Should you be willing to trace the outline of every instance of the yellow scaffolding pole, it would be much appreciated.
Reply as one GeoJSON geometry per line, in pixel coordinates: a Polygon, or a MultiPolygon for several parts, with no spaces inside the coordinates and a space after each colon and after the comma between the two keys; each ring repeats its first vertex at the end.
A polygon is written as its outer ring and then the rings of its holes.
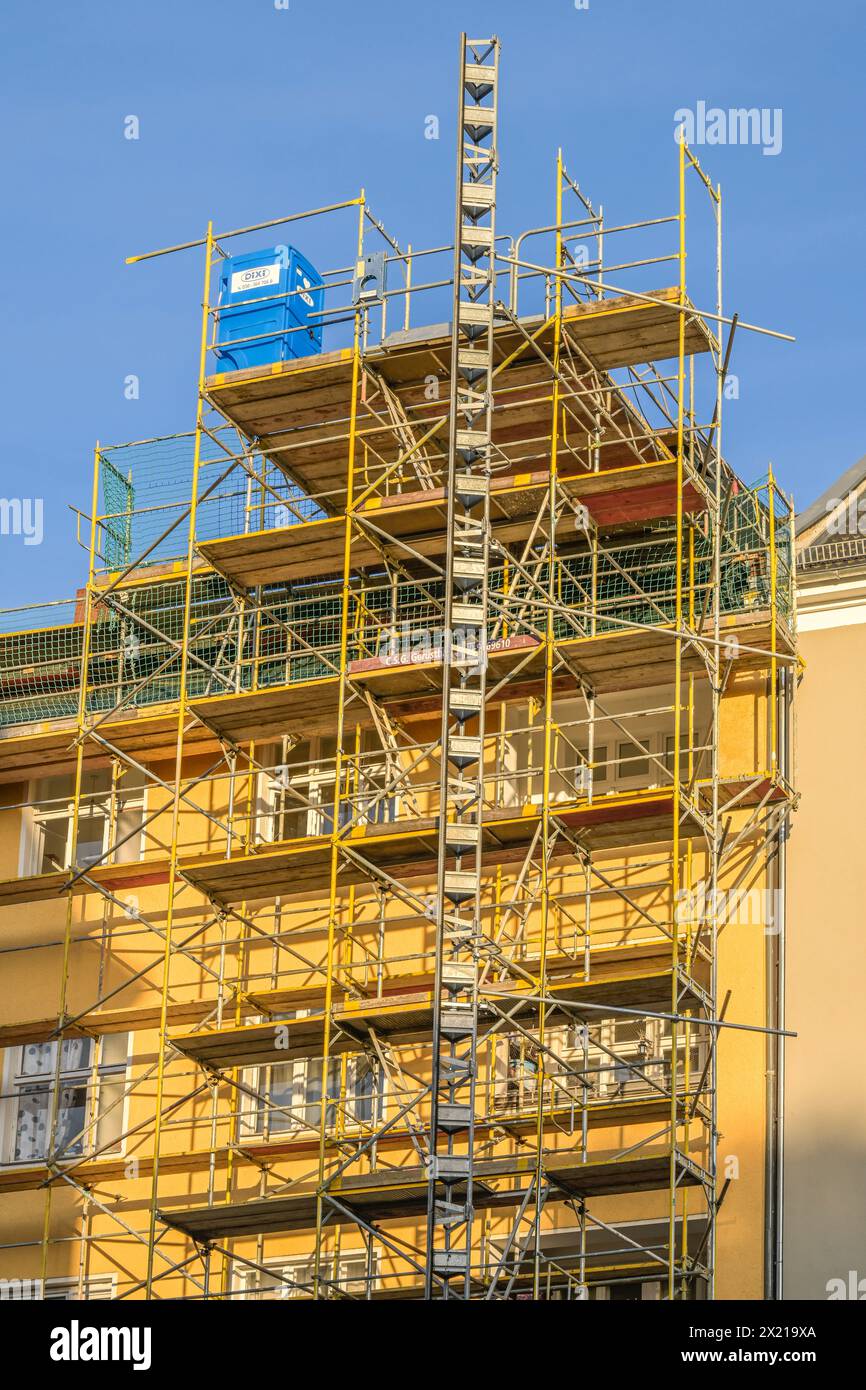
{"type": "Polygon", "coordinates": [[[153,1158],[146,1281],[146,1298],[152,1297],[158,1197],[159,1165],[162,1134],[162,1108],[164,1100],[166,1056],[168,1045],[167,1024],[174,914],[178,880],[178,833],[183,770],[184,732],[187,715],[187,683],[199,475],[201,456],[205,399],[206,363],[213,243],[213,224],[209,220],[205,240],[205,261],[199,361],[198,391],[189,520],[177,722],[177,739],[169,864],[169,873],[164,940],[154,1124],[153,1158]]]}
{"type": "MultiPolygon", "coordinates": [[[[318,1301],[320,1294],[327,1120],[328,1102],[328,1064],[330,1052],[334,962],[337,914],[337,880],[340,851],[340,811],[343,769],[343,748],[348,660],[348,624],[350,589],[355,454],[357,430],[357,403],[361,356],[363,307],[359,302],[354,315],[346,504],[343,551],[338,707],[335,758],[334,803],[331,832],[328,923],[321,1100],[318,1158],[318,1187],[316,1201],[316,1227],[313,1284],[313,1297],[318,1301]]],[[[360,192],[356,259],[359,264],[363,258],[364,220],[366,201],[363,188],[360,192]]]]}
{"type": "MultiPolygon", "coordinates": [[[[93,592],[97,529],[100,448],[98,440],[94,448],[88,578],[85,596],[84,624],[76,722],[76,757],[74,778],[70,873],[74,873],[80,809],[84,745],[83,735],[87,713],[88,674],[90,661],[93,592]]],[[[69,984],[74,900],[72,893],[68,891],[67,896],[59,997],[54,1080],[46,1153],[49,1165],[53,1157],[59,1107],[63,1044],[62,1030],[65,1020],[69,984]]],[[[40,1276],[43,1291],[47,1275],[53,1183],[46,1185],[40,1264],[40,1276]]]]}
{"type": "MultiPolygon", "coordinates": [[[[673,759],[671,897],[672,909],[671,1064],[670,1148],[668,1242],[668,1298],[673,1300],[675,1289],[676,1234],[677,1066],[677,971],[679,959],[678,904],[680,885],[680,867],[679,863],[681,790],[680,761],[682,713],[683,579],[683,499],[685,380],[685,313],[680,311],[678,322],[676,503],[675,645],[674,736],[673,759]]],[[[685,145],[678,143],[678,270],[679,274],[678,303],[684,308],[686,301],[686,248],[685,145]]]]}

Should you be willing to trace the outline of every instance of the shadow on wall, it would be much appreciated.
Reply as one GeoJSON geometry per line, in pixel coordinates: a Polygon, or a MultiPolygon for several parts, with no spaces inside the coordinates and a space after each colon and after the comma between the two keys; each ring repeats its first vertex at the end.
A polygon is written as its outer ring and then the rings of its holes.
{"type": "Polygon", "coordinates": [[[866,1141],[852,1146],[850,1138],[831,1131],[824,1134],[822,1144],[807,1145],[787,1137],[785,1159],[784,1299],[826,1300],[830,1298],[866,1300],[866,1185],[862,1179],[866,1168],[866,1141]]]}

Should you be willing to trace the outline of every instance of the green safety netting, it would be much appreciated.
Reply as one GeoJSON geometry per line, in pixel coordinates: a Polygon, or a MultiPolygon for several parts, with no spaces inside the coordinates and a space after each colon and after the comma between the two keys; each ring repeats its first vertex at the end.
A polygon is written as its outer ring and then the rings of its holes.
{"type": "MultiPolygon", "coordinates": [[[[218,574],[193,577],[187,688],[190,698],[317,679],[338,669],[341,638],[341,585],[334,581],[266,585],[253,599],[240,602],[218,574]]],[[[119,587],[93,607],[87,682],[88,712],[147,707],[179,698],[186,577],[119,587]]],[[[674,621],[676,598],[676,537],[668,534],[624,544],[558,558],[554,563],[553,588],[557,602],[566,612],[555,612],[554,629],[559,638],[674,621]]],[[[0,723],[5,726],[76,715],[83,648],[83,602],[46,609],[47,621],[36,627],[20,612],[0,632],[0,723]]],[[[389,582],[384,575],[356,582],[348,591],[348,661],[381,658],[405,642],[436,649],[441,640],[442,580],[389,582]]],[[[729,507],[720,568],[720,611],[727,615],[770,605],[770,566],[765,513],[748,493],[729,507]]],[[[534,584],[514,567],[493,569],[489,574],[490,614],[487,638],[544,633],[549,572],[547,562],[533,563],[534,584]]],[[[711,541],[697,528],[683,550],[684,593],[693,573],[695,610],[699,612],[713,581],[711,541]]],[[[787,527],[777,529],[777,600],[783,617],[792,611],[787,527]]],[[[121,527],[114,532],[115,562],[123,563],[128,537],[121,527]]],[[[120,473],[112,484],[123,497],[120,473]]]]}

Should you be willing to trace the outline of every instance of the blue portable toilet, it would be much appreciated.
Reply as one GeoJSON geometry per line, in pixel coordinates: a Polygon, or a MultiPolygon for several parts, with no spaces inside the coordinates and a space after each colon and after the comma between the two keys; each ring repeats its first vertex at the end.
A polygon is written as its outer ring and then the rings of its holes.
{"type": "Polygon", "coordinates": [[[324,286],[321,276],[304,256],[293,247],[279,246],[238,255],[224,260],[220,265],[215,355],[218,359],[217,372],[222,373],[314,354],[321,351],[324,286]]]}

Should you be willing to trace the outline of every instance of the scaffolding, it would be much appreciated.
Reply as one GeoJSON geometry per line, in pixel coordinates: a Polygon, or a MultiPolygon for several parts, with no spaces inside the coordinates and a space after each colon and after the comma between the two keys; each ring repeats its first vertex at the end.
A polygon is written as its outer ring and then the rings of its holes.
{"type": "MultiPolygon", "coordinates": [[[[0,884],[0,906],[66,900],[57,1016],[7,1028],[2,1043],[45,1046],[53,1073],[44,1163],[0,1172],[9,1189],[44,1188],[41,1278],[49,1277],[57,1240],[77,1241],[81,1292],[93,1252],[127,1270],[132,1246],[144,1249],[142,1274],[126,1274],[117,1297],[234,1298],[253,1288],[319,1298],[582,1298],[615,1280],[658,1280],[665,1298],[713,1297],[716,1216],[728,1186],[717,1175],[719,1034],[730,1027],[778,1038],[784,1020],[727,1020],[718,987],[718,934],[731,900],[771,882],[793,802],[788,731],[795,655],[791,505],[772,478],[747,488],[722,457],[723,389],[737,320],[722,313],[721,193],[681,142],[675,214],[609,225],[556,157],[554,222],[508,238],[496,231],[499,41],[463,39],[460,47],[456,227],[453,245],[404,251],[372,213],[364,193],[341,203],[130,259],[199,250],[205,257],[197,409],[192,433],[94,450],[87,586],[72,602],[5,616],[0,642],[3,780],[72,778],[65,846],[43,839],[42,861],[0,884]],[[210,368],[221,330],[211,282],[229,240],[326,218],[353,221],[350,264],[325,273],[324,354],[218,376],[210,368]],[[63,1106],[66,1043],[132,1031],[159,1039],[111,1094],[118,1121],[106,1139],[102,1048],[92,1043],[87,1105],[76,1128],[63,1106]],[[701,310],[687,296],[687,180],[709,207],[716,302],[701,310]],[[742,688],[762,692],[752,747],[725,754],[725,701],[742,688]],[[54,1207],[71,1192],[79,1204],[79,1233],[58,1237],[54,1207]],[[409,324],[417,303],[449,312],[448,322],[409,324]],[[647,285],[668,264],[673,285],[647,285]]],[[[58,797],[51,786],[25,812],[50,826],[58,797]]]]}

